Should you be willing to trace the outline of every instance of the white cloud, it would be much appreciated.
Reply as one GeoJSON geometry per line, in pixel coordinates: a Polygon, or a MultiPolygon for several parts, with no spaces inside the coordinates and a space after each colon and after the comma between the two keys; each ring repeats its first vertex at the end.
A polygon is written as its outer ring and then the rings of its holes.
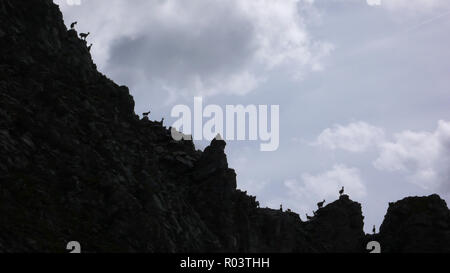
{"type": "Polygon", "coordinates": [[[436,190],[440,189],[449,190],[450,176],[450,122],[443,121],[439,121],[437,129],[433,132],[420,132],[406,131],[395,135],[393,142],[387,142],[380,145],[380,155],[374,163],[375,167],[380,170],[397,171],[407,174],[410,181],[426,189],[432,190],[436,190]]]}
{"type": "Polygon", "coordinates": [[[282,65],[309,65],[313,68],[321,62],[316,59],[328,54],[334,48],[330,44],[318,42],[314,42],[311,38],[301,17],[295,0],[278,1],[266,0],[256,0],[252,1],[236,1],[237,5],[243,10],[251,20],[256,31],[255,36],[255,41],[257,45],[256,56],[259,61],[269,68],[276,67],[282,65]]]}
{"type": "MultiPolygon", "coordinates": [[[[322,196],[325,198],[329,198],[336,197],[338,192],[343,185],[346,189],[346,193],[356,198],[363,198],[366,194],[366,190],[361,178],[359,169],[354,168],[350,168],[343,165],[335,165],[333,169],[317,175],[312,175],[308,173],[303,174],[302,178],[306,192],[314,193],[318,196],[322,196]]],[[[290,183],[287,183],[287,186],[294,186],[290,183]]]]}
{"type": "Polygon", "coordinates": [[[380,6],[381,4],[381,0],[367,0],[367,4],[370,6],[380,6]]]}
{"type": "Polygon", "coordinates": [[[394,135],[393,141],[389,141],[385,135],[384,130],[363,122],[352,123],[346,126],[336,125],[332,128],[328,128],[321,133],[313,144],[319,146],[334,150],[339,149],[345,150],[349,152],[365,152],[371,147],[376,148],[379,153],[378,158],[372,164],[379,170],[404,173],[409,181],[429,190],[439,190],[450,191],[450,122],[443,121],[439,121],[437,129],[433,132],[423,132],[405,131],[394,135]]]}
{"type": "Polygon", "coordinates": [[[372,147],[375,147],[384,140],[385,134],[383,129],[371,125],[365,122],[359,122],[351,123],[345,126],[340,125],[336,125],[332,128],[327,128],[321,133],[313,144],[314,145],[321,146],[333,150],[340,149],[352,152],[363,152],[372,147]]]}
{"type": "MultiPolygon", "coordinates": [[[[314,175],[307,173],[302,174],[301,179],[302,180],[294,179],[285,180],[284,185],[288,190],[289,194],[289,198],[285,200],[285,204],[295,209],[303,211],[310,211],[316,209],[316,203],[324,199],[328,202],[331,202],[335,200],[339,197],[339,193],[338,193],[342,186],[346,187],[344,192],[354,199],[359,199],[363,198],[367,195],[366,188],[361,177],[360,172],[357,168],[352,168],[339,164],[332,167],[332,169],[319,174],[314,175]]],[[[275,200],[276,202],[271,202],[276,204],[277,200],[275,200]]]]}
{"type": "Polygon", "coordinates": [[[212,95],[221,94],[244,95],[256,89],[264,80],[267,72],[277,69],[287,69],[295,80],[309,71],[318,71],[324,68],[322,61],[334,48],[331,44],[315,40],[310,35],[302,16],[298,5],[308,5],[309,1],[287,0],[280,1],[266,0],[196,0],[182,1],[168,0],[164,1],[154,0],[109,0],[85,1],[79,6],[70,6],[63,0],[54,0],[61,5],[66,17],[71,21],[77,20],[80,30],[91,32],[91,40],[94,44],[92,52],[100,68],[115,78],[131,86],[146,86],[154,91],[154,97],[161,97],[160,90],[176,90],[178,95],[212,95]]]}

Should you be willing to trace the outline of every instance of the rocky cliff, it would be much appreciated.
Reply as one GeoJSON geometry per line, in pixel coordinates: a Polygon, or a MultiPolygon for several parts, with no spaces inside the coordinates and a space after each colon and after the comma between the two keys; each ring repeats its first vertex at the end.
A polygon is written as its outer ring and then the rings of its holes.
{"type": "MultiPolygon", "coordinates": [[[[68,241],[79,241],[86,252],[363,252],[365,242],[373,238],[364,235],[361,205],[344,196],[320,210],[312,220],[304,223],[296,213],[259,207],[256,198],[236,189],[236,173],[228,167],[224,141],[215,140],[203,151],[197,151],[191,141],[174,141],[169,131],[161,123],[139,118],[134,112],[134,102],[127,87],[119,86],[97,71],[85,42],[72,30],[67,30],[58,7],[50,0],[0,0],[0,252],[65,252],[68,241]]],[[[449,211],[444,201],[435,195],[429,198],[404,200],[391,206],[378,238],[388,251],[449,251],[449,211]]]]}
{"type": "Polygon", "coordinates": [[[405,253],[422,252],[450,252],[450,212],[444,200],[435,194],[428,197],[409,197],[395,203],[390,203],[387,214],[380,229],[379,240],[385,252],[405,253]]]}

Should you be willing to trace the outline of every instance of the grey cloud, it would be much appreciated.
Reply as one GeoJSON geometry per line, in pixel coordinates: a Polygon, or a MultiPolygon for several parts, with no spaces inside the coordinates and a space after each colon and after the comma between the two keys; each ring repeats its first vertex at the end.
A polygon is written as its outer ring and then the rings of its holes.
{"type": "Polygon", "coordinates": [[[89,24],[89,29],[93,34],[90,39],[94,44],[93,53],[102,71],[106,73],[123,84],[129,85],[135,93],[143,94],[146,100],[159,100],[161,90],[169,93],[169,97],[200,95],[245,95],[254,90],[267,78],[271,78],[271,72],[282,66],[289,74],[296,77],[309,70],[317,71],[322,69],[321,61],[333,49],[332,45],[314,40],[309,34],[298,6],[301,2],[294,0],[275,1],[205,0],[175,1],[138,0],[129,5],[126,0],[96,1],[87,1],[78,7],[67,7],[62,0],[57,0],[69,14],[81,16],[79,26],[81,30],[89,24]],[[92,10],[107,10],[104,16],[94,16],[92,10]]]}
{"type": "MultiPolygon", "coordinates": [[[[174,27],[170,25],[149,25],[149,29],[136,38],[124,37],[113,42],[110,51],[110,58],[105,69],[119,74],[123,73],[124,68],[134,75],[138,69],[148,81],[162,81],[180,88],[195,85],[195,81],[199,80],[208,85],[214,84],[211,80],[220,79],[241,72],[241,68],[246,66],[251,60],[254,49],[252,37],[254,31],[251,24],[244,18],[240,18],[238,14],[231,13],[215,18],[205,25],[194,22],[182,26],[174,27]],[[115,67],[122,68],[116,72],[115,67]]],[[[203,16],[199,13],[198,16],[203,16]]]]}

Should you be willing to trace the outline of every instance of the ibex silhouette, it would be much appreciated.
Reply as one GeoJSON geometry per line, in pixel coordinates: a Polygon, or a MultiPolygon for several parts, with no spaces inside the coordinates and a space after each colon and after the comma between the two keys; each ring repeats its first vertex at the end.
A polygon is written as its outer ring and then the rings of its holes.
{"type": "Polygon", "coordinates": [[[86,33],[80,33],[80,38],[84,40],[86,40],[86,39],[90,34],[90,32],[86,33]]]}
{"type": "Polygon", "coordinates": [[[319,202],[317,205],[319,209],[322,208],[325,202],[325,199],[323,202],[319,202]]]}

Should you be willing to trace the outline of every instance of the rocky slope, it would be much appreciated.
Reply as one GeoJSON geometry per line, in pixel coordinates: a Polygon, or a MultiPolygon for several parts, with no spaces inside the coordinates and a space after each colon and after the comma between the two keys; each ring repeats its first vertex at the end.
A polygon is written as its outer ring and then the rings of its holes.
{"type": "MultiPolygon", "coordinates": [[[[0,252],[64,252],[68,241],[80,241],[84,251],[93,252],[363,252],[365,242],[373,238],[363,234],[363,218],[360,205],[344,196],[319,211],[314,219],[304,223],[296,213],[260,208],[256,198],[236,189],[236,173],[228,167],[223,141],[215,140],[203,152],[196,150],[191,141],[174,142],[167,128],[146,118],[140,119],[134,112],[134,102],[127,87],[119,86],[97,71],[84,41],[80,40],[76,32],[67,30],[58,7],[49,0],[0,0],[0,252]]],[[[449,251],[449,211],[445,203],[435,195],[428,198],[405,200],[391,206],[378,238],[388,251],[420,251],[432,250],[449,251]]]]}

